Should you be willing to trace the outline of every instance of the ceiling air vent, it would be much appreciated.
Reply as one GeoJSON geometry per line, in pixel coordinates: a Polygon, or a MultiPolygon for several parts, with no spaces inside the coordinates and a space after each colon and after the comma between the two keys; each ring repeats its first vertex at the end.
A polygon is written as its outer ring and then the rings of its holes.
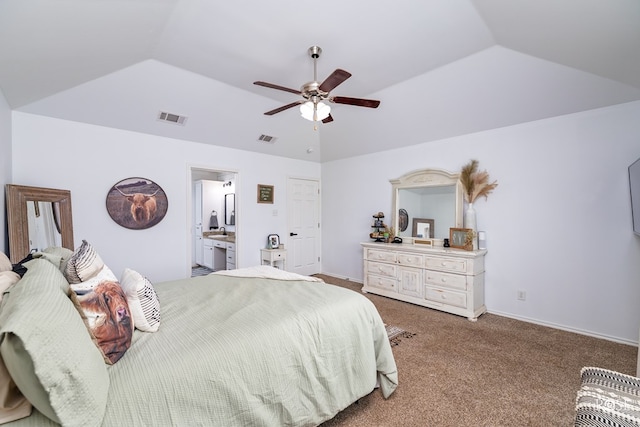
{"type": "Polygon", "coordinates": [[[186,122],[187,118],[187,117],[174,114],[166,112],[160,112],[158,116],[158,120],[171,123],[182,125],[186,122]]]}
{"type": "Polygon", "coordinates": [[[272,144],[275,142],[276,138],[277,137],[262,134],[262,135],[259,136],[258,141],[265,143],[272,144]]]}

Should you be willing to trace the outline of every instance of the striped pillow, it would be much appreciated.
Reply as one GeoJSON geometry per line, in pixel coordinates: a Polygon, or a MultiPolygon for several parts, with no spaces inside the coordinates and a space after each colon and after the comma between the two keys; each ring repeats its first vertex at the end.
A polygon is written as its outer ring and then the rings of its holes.
{"type": "Polygon", "coordinates": [[[156,332],[160,325],[160,303],[152,284],[148,279],[132,269],[126,268],[123,273],[120,284],[126,295],[129,306],[134,323],[134,327],[142,331],[149,332],[156,332]]]}
{"type": "Polygon", "coordinates": [[[76,249],[66,265],[64,271],[64,276],[70,284],[77,284],[88,280],[99,273],[104,268],[104,263],[93,247],[85,240],[82,240],[82,245],[76,249]]]}
{"type": "Polygon", "coordinates": [[[584,367],[581,371],[581,386],[576,398],[576,415],[574,423],[575,427],[590,426],[625,427],[640,427],[640,378],[635,377],[607,369],[595,367],[584,367]]]}

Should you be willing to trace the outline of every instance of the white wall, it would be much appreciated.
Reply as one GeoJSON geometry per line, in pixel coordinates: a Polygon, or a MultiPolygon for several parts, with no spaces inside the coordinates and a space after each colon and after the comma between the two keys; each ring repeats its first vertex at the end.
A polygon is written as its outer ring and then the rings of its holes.
{"type": "MultiPolygon", "coordinates": [[[[189,167],[238,171],[238,266],[245,267],[259,263],[259,248],[264,247],[266,235],[275,232],[286,239],[286,180],[288,176],[319,178],[322,170],[323,272],[362,281],[362,250],[359,243],[368,239],[373,214],[382,210],[390,219],[391,187],[389,180],[415,169],[435,167],[456,171],[472,157],[500,184],[488,200],[476,203],[479,229],[487,231],[486,300],[488,311],[626,342],[636,342],[640,318],[640,238],[632,235],[627,166],[640,156],[640,106],[637,102],[429,143],[323,164],[299,161],[14,112],[13,117],[13,183],[71,189],[76,246],[83,238],[92,242],[117,274],[129,266],[157,281],[184,277],[190,264],[190,184],[186,173],[189,167]],[[169,210],[163,222],[147,230],[127,230],[114,223],[106,213],[105,198],[110,186],[129,176],[145,176],[161,185],[169,197],[169,210]],[[258,183],[275,185],[275,205],[256,204],[256,187],[258,183]],[[517,290],[526,290],[528,299],[523,302],[516,299],[517,290]]],[[[0,108],[0,125],[9,113],[0,108]]]]}
{"type": "Polygon", "coordinates": [[[5,202],[4,191],[5,185],[11,182],[12,167],[11,164],[11,132],[12,128],[11,123],[11,111],[4,97],[2,91],[0,91],[0,154],[0,186],[2,190],[3,197],[1,198],[0,209],[0,224],[3,224],[0,228],[0,251],[8,254],[8,237],[6,233],[5,208],[5,202]]]}
{"type": "Polygon", "coordinates": [[[486,306],[492,312],[629,343],[637,342],[640,321],[640,238],[632,233],[627,167],[640,156],[640,101],[415,146],[322,164],[323,269],[325,273],[358,281],[363,279],[361,241],[367,241],[373,214],[381,210],[391,218],[391,185],[388,181],[416,169],[433,167],[457,171],[472,158],[479,159],[481,169],[486,169],[499,184],[494,193],[474,204],[478,218],[478,229],[487,231],[486,286],[486,306]],[[516,300],[517,290],[527,291],[527,301],[516,300]]]}
{"type": "Polygon", "coordinates": [[[75,243],[77,247],[84,238],[92,244],[118,277],[125,267],[133,268],[156,282],[186,277],[191,266],[191,184],[188,171],[191,167],[215,170],[231,170],[239,172],[236,184],[237,200],[237,267],[253,266],[260,263],[259,249],[265,247],[267,235],[273,232],[286,237],[286,185],[288,176],[292,175],[320,179],[320,164],[165,138],[17,112],[13,112],[13,181],[17,184],[66,189],[71,190],[75,243]],[[130,230],[119,226],[108,215],[105,205],[106,195],[112,185],[123,179],[137,176],[151,179],[162,187],[168,197],[169,207],[165,218],[157,225],[145,230],[130,230]],[[256,193],[258,183],[275,185],[274,205],[258,204],[256,193]],[[273,217],[274,209],[281,213],[273,217]]]}

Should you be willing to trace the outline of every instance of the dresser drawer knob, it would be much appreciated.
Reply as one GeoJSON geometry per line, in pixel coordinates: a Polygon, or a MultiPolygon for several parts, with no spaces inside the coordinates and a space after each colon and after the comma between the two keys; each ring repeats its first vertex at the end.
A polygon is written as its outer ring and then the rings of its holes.
{"type": "Polygon", "coordinates": [[[442,282],[446,282],[447,280],[447,279],[443,277],[441,280],[442,282]]]}

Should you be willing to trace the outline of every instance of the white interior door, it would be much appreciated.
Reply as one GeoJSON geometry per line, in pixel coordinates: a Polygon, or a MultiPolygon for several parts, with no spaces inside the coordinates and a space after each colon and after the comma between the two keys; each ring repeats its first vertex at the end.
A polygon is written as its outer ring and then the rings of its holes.
{"type": "Polygon", "coordinates": [[[319,181],[310,179],[289,178],[287,196],[289,234],[287,249],[287,270],[304,275],[320,273],[320,216],[319,181]]]}

